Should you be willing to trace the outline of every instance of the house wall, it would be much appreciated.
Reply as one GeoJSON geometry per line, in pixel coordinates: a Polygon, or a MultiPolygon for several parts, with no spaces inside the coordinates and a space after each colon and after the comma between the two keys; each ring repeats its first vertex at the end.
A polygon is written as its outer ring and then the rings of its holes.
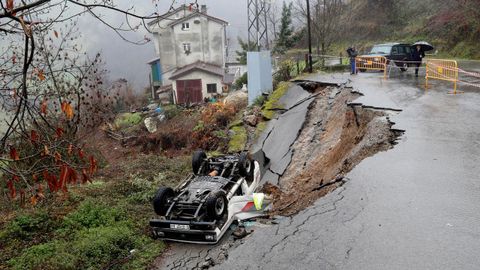
{"type": "Polygon", "coordinates": [[[185,21],[190,24],[190,28],[187,32],[182,30],[182,24],[180,23],[172,27],[168,26],[173,20],[182,18],[193,13],[186,8],[175,13],[168,15],[168,19],[162,20],[150,26],[150,29],[153,33],[153,40],[155,44],[155,48],[157,55],[161,58],[162,85],[168,85],[173,83],[169,78],[175,69],[191,64],[198,61],[201,61],[224,67],[225,63],[225,54],[226,50],[225,45],[226,40],[225,33],[225,25],[209,19],[200,15],[185,21]],[[191,43],[191,53],[187,55],[183,48],[183,43],[191,43]],[[194,22],[199,20],[199,24],[194,22]]]}
{"type": "Polygon", "coordinates": [[[202,94],[203,98],[207,97],[211,97],[215,94],[211,94],[207,93],[207,84],[211,84],[216,83],[217,85],[217,92],[216,94],[221,94],[222,92],[222,86],[223,88],[222,79],[224,79],[220,76],[205,72],[201,71],[194,71],[192,72],[179,78],[172,82],[173,90],[175,99],[177,96],[177,92],[176,81],[179,80],[190,80],[201,79],[202,81],[202,94]]]}
{"type": "Polygon", "coordinates": [[[225,56],[225,43],[224,26],[205,17],[199,15],[183,22],[185,23],[189,23],[191,29],[185,30],[182,29],[182,23],[173,26],[173,34],[175,41],[175,54],[177,67],[181,67],[200,61],[223,67],[225,64],[224,60],[225,56]],[[189,54],[186,53],[183,47],[183,43],[190,43],[191,47],[191,50],[189,54]]]}
{"type": "Polygon", "coordinates": [[[155,50],[157,54],[161,60],[161,69],[163,73],[162,78],[163,85],[171,84],[169,78],[173,70],[177,68],[176,55],[175,38],[172,31],[171,27],[167,26],[175,19],[182,18],[191,14],[192,12],[185,8],[169,15],[166,19],[160,21],[150,26],[150,29],[153,33],[153,39],[155,46],[155,50]]]}

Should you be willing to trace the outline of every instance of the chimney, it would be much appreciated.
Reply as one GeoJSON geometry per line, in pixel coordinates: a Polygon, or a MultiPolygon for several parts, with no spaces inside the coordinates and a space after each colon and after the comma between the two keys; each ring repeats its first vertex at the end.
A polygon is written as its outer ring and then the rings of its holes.
{"type": "Polygon", "coordinates": [[[206,14],[207,14],[207,6],[205,5],[201,5],[201,9],[200,12],[206,14]]]}

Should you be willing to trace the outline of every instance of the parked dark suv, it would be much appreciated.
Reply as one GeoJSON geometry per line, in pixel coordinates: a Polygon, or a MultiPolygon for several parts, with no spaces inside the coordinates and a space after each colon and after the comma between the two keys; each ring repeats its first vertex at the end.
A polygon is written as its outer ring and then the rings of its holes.
{"type": "MultiPolygon", "coordinates": [[[[412,48],[410,44],[394,43],[388,43],[382,44],[374,45],[370,52],[366,56],[383,56],[390,60],[394,60],[395,65],[401,68],[402,71],[406,71],[409,65],[408,62],[413,61],[412,56],[412,48]]],[[[390,62],[388,61],[387,64],[390,62]]]]}

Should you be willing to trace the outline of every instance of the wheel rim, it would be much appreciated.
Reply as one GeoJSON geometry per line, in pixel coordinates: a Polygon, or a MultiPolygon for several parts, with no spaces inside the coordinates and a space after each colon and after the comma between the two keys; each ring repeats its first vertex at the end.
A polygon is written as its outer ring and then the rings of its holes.
{"type": "Polygon", "coordinates": [[[221,197],[219,198],[218,198],[215,204],[215,212],[217,216],[221,216],[219,215],[223,214],[225,206],[225,203],[222,197],[221,197]]]}

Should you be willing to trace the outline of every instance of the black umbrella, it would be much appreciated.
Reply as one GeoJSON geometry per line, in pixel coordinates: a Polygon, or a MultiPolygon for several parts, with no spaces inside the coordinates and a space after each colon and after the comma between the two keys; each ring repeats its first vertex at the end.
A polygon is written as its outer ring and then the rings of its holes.
{"type": "Polygon", "coordinates": [[[422,50],[425,51],[429,51],[434,50],[434,47],[430,44],[427,42],[423,41],[419,41],[415,43],[411,46],[413,47],[417,47],[415,46],[420,45],[422,50]]]}

